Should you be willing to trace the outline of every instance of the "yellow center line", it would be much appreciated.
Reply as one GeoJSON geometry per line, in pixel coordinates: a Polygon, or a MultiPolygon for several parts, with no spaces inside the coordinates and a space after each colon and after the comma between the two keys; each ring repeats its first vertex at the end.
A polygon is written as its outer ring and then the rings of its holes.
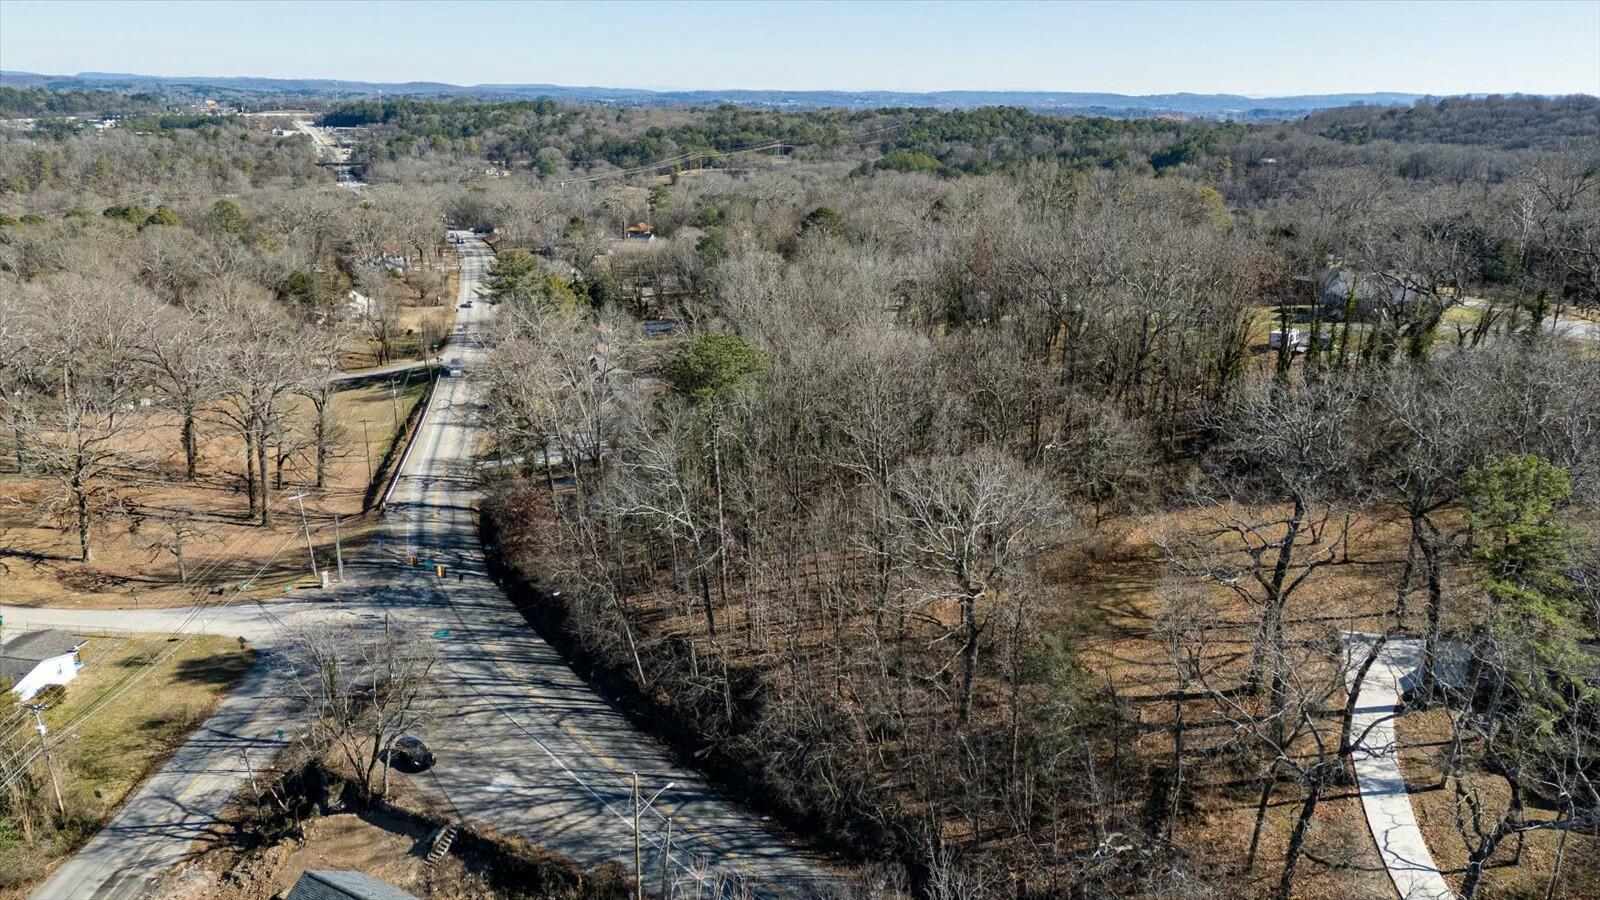
{"type": "MultiPolygon", "coordinates": [[[[477,648],[487,651],[498,671],[553,718],[557,725],[581,744],[600,762],[619,775],[631,774],[631,770],[626,769],[606,754],[587,737],[557,715],[543,699],[519,678],[510,665],[492,645],[478,639],[451,597],[447,583],[438,587],[466,633],[477,648]]],[[[686,817],[680,821],[673,819],[688,833],[721,852],[744,875],[754,877],[754,872],[727,841],[704,830],[691,819],[686,817]]],[[[446,524],[441,518],[439,504],[433,503],[433,517],[439,530],[446,524]]],[[[436,445],[443,439],[443,424],[436,422],[436,445]]],[[[437,529],[427,529],[428,536],[438,537],[437,529]]]]}
{"type": "MultiPolygon", "coordinates": [[[[583,745],[603,764],[619,775],[633,774],[607,755],[587,737],[554,713],[542,697],[516,677],[516,673],[509,668],[509,664],[493,646],[473,637],[473,643],[479,648],[488,652],[496,668],[524,694],[529,697],[555,719],[556,725],[583,745]]],[[[749,877],[754,875],[748,864],[741,858],[727,841],[704,830],[691,819],[685,817],[682,821],[674,817],[673,821],[686,831],[725,854],[736,868],[749,877]]],[[[470,636],[474,632],[457,610],[457,619],[463,623],[465,632],[470,636]]],[[[445,588],[446,599],[454,609],[454,602],[448,599],[449,589],[445,588]]]]}

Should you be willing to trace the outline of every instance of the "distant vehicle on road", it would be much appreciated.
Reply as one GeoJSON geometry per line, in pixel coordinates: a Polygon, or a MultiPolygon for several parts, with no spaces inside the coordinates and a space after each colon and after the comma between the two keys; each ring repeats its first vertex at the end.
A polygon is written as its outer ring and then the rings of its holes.
{"type": "Polygon", "coordinates": [[[460,309],[470,309],[474,307],[474,301],[469,300],[460,304],[460,309]]]}
{"type": "Polygon", "coordinates": [[[450,362],[447,370],[447,374],[452,377],[459,377],[462,373],[462,360],[459,358],[453,358],[450,362]]]}
{"type": "Polygon", "coordinates": [[[395,768],[403,772],[414,773],[425,771],[433,766],[436,761],[435,755],[421,739],[413,736],[405,736],[398,740],[389,755],[388,762],[395,768]]]}

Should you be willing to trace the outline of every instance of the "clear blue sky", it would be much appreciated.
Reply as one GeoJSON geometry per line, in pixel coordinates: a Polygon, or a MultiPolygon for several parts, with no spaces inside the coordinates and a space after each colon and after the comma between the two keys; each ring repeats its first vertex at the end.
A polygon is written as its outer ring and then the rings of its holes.
{"type": "Polygon", "coordinates": [[[236,75],[473,83],[541,83],[659,88],[861,89],[1021,89],[1134,93],[1227,92],[1261,95],[1387,90],[1442,94],[1474,92],[1600,93],[1600,0],[1548,2],[1303,3],[1299,2],[957,3],[794,3],[160,2],[39,2],[0,0],[0,68],[59,74],[104,71],[165,75],[236,75]]]}

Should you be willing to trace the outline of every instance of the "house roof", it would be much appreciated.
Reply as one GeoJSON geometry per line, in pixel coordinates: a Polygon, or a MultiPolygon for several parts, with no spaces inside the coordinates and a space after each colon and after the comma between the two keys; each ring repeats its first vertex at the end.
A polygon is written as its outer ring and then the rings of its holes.
{"type": "Polygon", "coordinates": [[[1359,272],[1346,268],[1335,268],[1324,271],[1318,278],[1318,290],[1324,302],[1341,303],[1347,301],[1353,288],[1358,301],[1369,304],[1380,301],[1407,304],[1418,299],[1418,293],[1411,285],[1411,281],[1403,273],[1391,272],[1359,272]]]}
{"type": "Polygon", "coordinates": [[[301,875],[287,896],[287,900],[419,900],[415,896],[357,871],[337,870],[308,870],[301,875]]]}
{"type": "Polygon", "coordinates": [[[653,233],[653,228],[648,223],[642,222],[626,227],[626,233],[632,234],[653,233]]]}
{"type": "Polygon", "coordinates": [[[42,661],[74,652],[86,642],[66,632],[54,628],[21,635],[5,643],[0,650],[0,680],[15,682],[26,676],[42,661]]]}

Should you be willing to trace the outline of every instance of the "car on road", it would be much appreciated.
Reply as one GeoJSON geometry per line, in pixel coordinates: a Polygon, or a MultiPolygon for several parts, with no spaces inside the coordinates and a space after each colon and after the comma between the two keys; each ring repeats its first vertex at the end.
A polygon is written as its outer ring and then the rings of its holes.
{"type": "Polygon", "coordinates": [[[470,300],[460,304],[460,309],[470,309],[474,307],[474,302],[470,300]]]}
{"type": "Polygon", "coordinates": [[[398,770],[409,773],[418,773],[433,767],[436,761],[434,753],[421,739],[414,736],[404,736],[395,743],[388,756],[388,763],[398,770]]]}

